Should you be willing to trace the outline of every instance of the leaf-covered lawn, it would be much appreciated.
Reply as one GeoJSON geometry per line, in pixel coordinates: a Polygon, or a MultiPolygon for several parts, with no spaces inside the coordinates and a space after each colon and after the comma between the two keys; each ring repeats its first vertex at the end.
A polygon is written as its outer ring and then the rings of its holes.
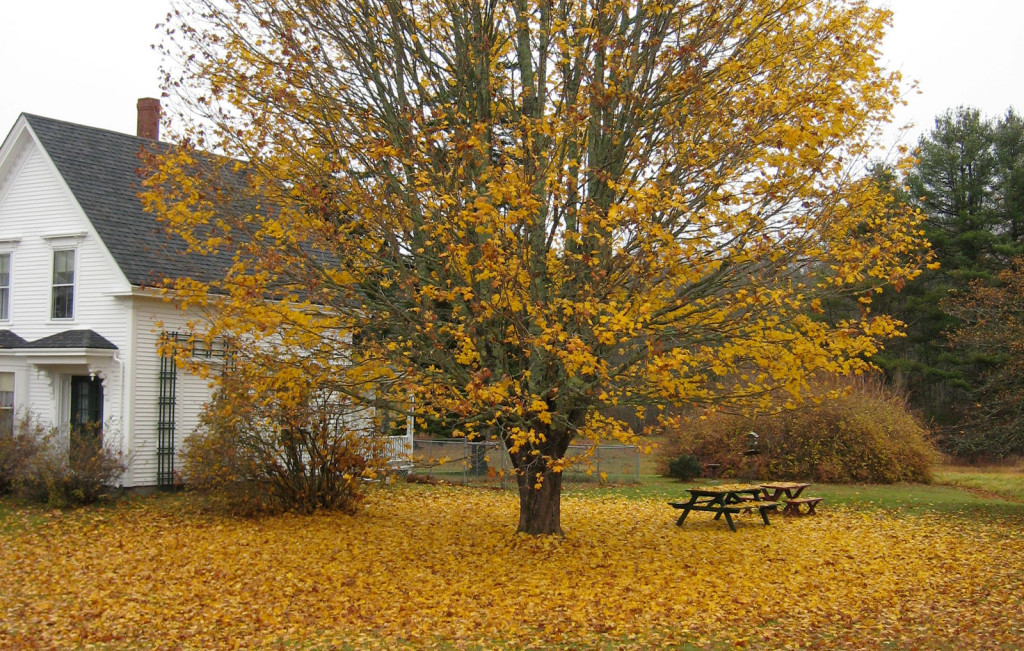
{"type": "Polygon", "coordinates": [[[693,513],[681,529],[673,525],[677,513],[660,500],[567,496],[562,504],[566,539],[514,537],[515,496],[478,489],[403,486],[372,493],[361,515],[286,516],[254,521],[195,515],[181,497],[136,499],[119,506],[48,515],[8,510],[0,537],[0,648],[355,648],[441,645],[446,648],[543,647],[647,648],[671,645],[722,648],[895,648],[904,649],[1019,648],[1024,646],[1024,526],[1019,518],[982,521],[940,515],[906,516],[822,506],[819,517],[777,518],[765,529],[756,515],[739,516],[737,534],[705,513],[693,513]]]}

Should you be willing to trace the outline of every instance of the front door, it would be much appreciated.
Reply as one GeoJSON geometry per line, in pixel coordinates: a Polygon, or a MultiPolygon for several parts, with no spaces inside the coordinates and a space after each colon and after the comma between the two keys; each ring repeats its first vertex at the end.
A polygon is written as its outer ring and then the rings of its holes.
{"type": "Polygon", "coordinates": [[[94,454],[102,447],[102,425],[103,415],[102,411],[103,395],[102,380],[94,376],[71,376],[70,445],[72,454],[94,454]]]}

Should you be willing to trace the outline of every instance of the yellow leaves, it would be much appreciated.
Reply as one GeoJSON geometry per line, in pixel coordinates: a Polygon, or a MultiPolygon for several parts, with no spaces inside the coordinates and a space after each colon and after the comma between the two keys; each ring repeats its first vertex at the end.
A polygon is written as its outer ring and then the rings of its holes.
{"type": "MultiPolygon", "coordinates": [[[[615,406],[707,404],[718,401],[749,407],[780,386],[798,397],[809,374],[857,370],[897,326],[869,314],[869,288],[860,289],[864,315],[846,324],[826,324],[822,299],[852,283],[904,283],[919,273],[920,215],[893,213],[884,194],[851,170],[849,161],[862,161],[870,127],[885,117],[898,88],[870,53],[881,37],[885,14],[858,2],[632,3],[495,4],[488,34],[452,19],[452,5],[418,0],[411,3],[300,3],[296,5],[232,3],[208,12],[209,30],[188,24],[184,103],[197,96],[215,124],[195,132],[219,151],[247,161],[197,173],[197,157],[170,152],[155,171],[144,200],[199,255],[219,254],[231,259],[228,279],[174,285],[181,306],[208,305],[212,330],[261,341],[287,340],[282,349],[301,359],[303,344],[327,361],[362,355],[364,377],[389,380],[382,402],[410,392],[428,413],[517,428],[525,442],[531,427],[565,425],[569,412],[584,414],[615,406]],[[339,328],[358,330],[362,344],[355,352],[330,337],[339,328]],[[314,304],[337,319],[308,317],[314,304]],[[628,38],[615,25],[631,25],[628,38]]],[[[629,439],[616,424],[593,419],[587,427],[605,438],[629,439]]]]}
{"type": "Polygon", "coordinates": [[[532,411],[535,412],[537,418],[544,423],[550,425],[552,421],[552,416],[546,401],[535,398],[531,404],[532,411]]]}
{"type": "Polygon", "coordinates": [[[567,496],[562,507],[567,538],[511,536],[517,504],[514,495],[466,488],[399,486],[370,493],[365,511],[357,515],[282,516],[255,521],[193,514],[181,497],[139,500],[108,509],[26,516],[24,527],[0,529],[0,612],[4,613],[0,644],[5,648],[73,648],[95,646],[135,648],[271,649],[284,647],[385,649],[441,646],[475,648],[663,648],[685,644],[713,648],[739,648],[745,639],[753,648],[1020,648],[1024,642],[1018,618],[1024,593],[1024,551],[1019,544],[1020,526],[1013,518],[991,523],[957,516],[899,516],[830,507],[812,518],[774,518],[767,528],[755,517],[739,517],[735,534],[709,517],[691,516],[683,528],[674,526],[675,513],[661,500],[630,500],[606,496],[567,496]]]}
{"type": "Polygon", "coordinates": [[[471,366],[480,361],[480,356],[476,349],[473,341],[468,337],[462,337],[460,343],[458,351],[455,357],[456,361],[464,366],[471,366]]]}

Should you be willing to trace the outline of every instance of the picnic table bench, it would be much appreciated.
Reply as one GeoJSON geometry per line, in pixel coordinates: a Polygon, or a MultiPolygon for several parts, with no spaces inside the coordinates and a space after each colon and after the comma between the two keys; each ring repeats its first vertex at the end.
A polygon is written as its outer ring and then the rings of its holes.
{"type": "Polygon", "coordinates": [[[776,510],[780,504],[776,501],[768,501],[759,499],[762,492],[761,486],[746,484],[724,484],[720,486],[693,487],[687,490],[691,496],[688,501],[668,502],[673,508],[681,509],[682,513],[676,522],[677,526],[681,526],[691,511],[713,512],[716,520],[724,515],[729,528],[735,532],[736,528],[731,515],[758,510],[766,527],[770,524],[767,513],[771,510],[776,510]]]}
{"type": "Polygon", "coordinates": [[[766,501],[779,501],[782,497],[786,498],[782,514],[787,515],[803,515],[800,510],[800,506],[807,505],[807,515],[814,515],[816,506],[825,498],[817,497],[801,497],[802,491],[811,485],[809,483],[787,482],[772,482],[761,484],[766,501]]]}
{"type": "Polygon", "coordinates": [[[790,515],[804,515],[800,510],[800,505],[807,505],[807,510],[806,515],[811,515],[815,514],[815,506],[825,498],[820,497],[806,497],[789,500],[785,503],[783,514],[790,515]]]}

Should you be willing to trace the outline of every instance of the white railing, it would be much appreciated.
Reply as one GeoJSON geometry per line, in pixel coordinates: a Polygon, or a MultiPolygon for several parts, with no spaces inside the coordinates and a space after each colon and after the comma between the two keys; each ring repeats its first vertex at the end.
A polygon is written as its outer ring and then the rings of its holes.
{"type": "Polygon", "coordinates": [[[407,433],[400,436],[386,436],[384,452],[388,465],[394,467],[411,466],[413,453],[413,437],[407,433]]]}

